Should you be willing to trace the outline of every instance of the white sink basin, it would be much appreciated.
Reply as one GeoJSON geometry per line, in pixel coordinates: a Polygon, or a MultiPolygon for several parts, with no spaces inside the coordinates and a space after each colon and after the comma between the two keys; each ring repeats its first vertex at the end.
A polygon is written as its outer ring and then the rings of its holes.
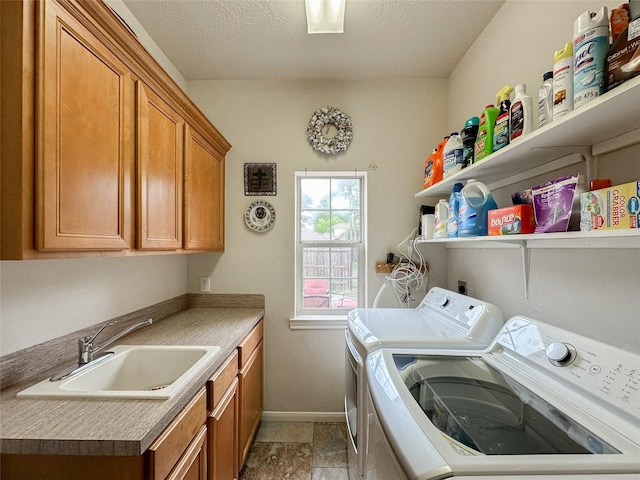
{"type": "Polygon", "coordinates": [[[220,346],[153,346],[119,345],[108,350],[115,353],[106,360],[81,372],[59,381],[45,380],[18,393],[17,397],[26,398],[66,397],[71,398],[119,398],[142,399],[166,399],[171,397],[211,359],[220,351],[220,346]]]}

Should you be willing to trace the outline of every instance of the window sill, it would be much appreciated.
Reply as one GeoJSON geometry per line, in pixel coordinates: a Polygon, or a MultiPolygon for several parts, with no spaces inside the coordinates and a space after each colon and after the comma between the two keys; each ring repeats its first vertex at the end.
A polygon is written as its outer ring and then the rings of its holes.
{"type": "Polygon", "coordinates": [[[295,317],[289,319],[290,330],[303,329],[330,330],[337,329],[344,330],[347,326],[347,314],[331,315],[303,315],[295,317]]]}

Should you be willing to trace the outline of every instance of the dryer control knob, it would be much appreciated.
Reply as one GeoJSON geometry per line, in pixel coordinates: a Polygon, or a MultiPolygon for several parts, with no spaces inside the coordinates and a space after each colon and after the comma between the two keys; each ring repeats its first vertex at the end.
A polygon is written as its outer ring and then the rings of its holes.
{"type": "Polygon", "coordinates": [[[548,358],[551,363],[557,366],[561,366],[565,365],[569,363],[571,359],[571,351],[568,346],[564,343],[560,342],[556,342],[551,344],[547,347],[546,352],[548,358]]]}
{"type": "Polygon", "coordinates": [[[450,302],[450,298],[444,295],[443,295],[436,300],[438,306],[445,308],[450,302]]]}

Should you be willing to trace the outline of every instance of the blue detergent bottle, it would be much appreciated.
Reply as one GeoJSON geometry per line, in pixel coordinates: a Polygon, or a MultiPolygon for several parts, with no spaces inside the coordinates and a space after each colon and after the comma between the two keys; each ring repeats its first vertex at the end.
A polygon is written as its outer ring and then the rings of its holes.
{"type": "Polygon", "coordinates": [[[462,189],[459,208],[458,236],[462,237],[471,236],[484,236],[488,235],[488,211],[497,208],[497,204],[493,198],[490,191],[486,185],[471,178],[462,189]]]}
{"type": "Polygon", "coordinates": [[[451,192],[448,207],[448,216],[447,227],[448,237],[458,237],[459,210],[459,206],[461,197],[461,191],[463,187],[463,184],[458,182],[454,186],[451,192]]]}

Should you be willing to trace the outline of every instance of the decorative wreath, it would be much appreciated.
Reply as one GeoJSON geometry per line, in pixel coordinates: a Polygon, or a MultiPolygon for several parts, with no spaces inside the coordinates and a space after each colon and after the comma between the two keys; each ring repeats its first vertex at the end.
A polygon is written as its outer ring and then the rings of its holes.
{"type": "Polygon", "coordinates": [[[326,107],[315,111],[310,120],[307,130],[307,137],[312,147],[316,150],[326,154],[335,154],[346,151],[353,137],[351,119],[348,115],[333,107],[326,107]],[[333,138],[327,138],[323,133],[323,128],[330,125],[336,126],[337,132],[333,138]]]}

